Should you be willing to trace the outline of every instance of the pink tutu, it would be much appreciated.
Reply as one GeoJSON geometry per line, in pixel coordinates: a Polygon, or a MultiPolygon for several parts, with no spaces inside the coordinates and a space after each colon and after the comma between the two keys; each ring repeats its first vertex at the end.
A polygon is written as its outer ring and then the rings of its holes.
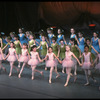
{"type": "Polygon", "coordinates": [[[28,56],[25,56],[21,55],[19,59],[19,62],[28,62],[28,58],[29,60],[28,56]]]}
{"type": "Polygon", "coordinates": [[[63,60],[62,65],[64,67],[73,67],[74,66],[74,62],[71,60],[63,60]]]}
{"type": "MultiPolygon", "coordinates": [[[[0,54],[0,60],[3,60],[2,54],[0,54]]],[[[3,53],[4,57],[6,57],[5,53],[4,55],[3,53]]]]}
{"type": "Polygon", "coordinates": [[[90,67],[91,63],[89,62],[84,62],[82,68],[85,69],[90,69],[90,67]]]}
{"type": "Polygon", "coordinates": [[[36,59],[30,59],[28,62],[29,65],[33,66],[37,66],[39,63],[40,62],[36,59]]]}
{"type": "Polygon", "coordinates": [[[100,71],[100,63],[98,63],[95,67],[95,69],[99,69],[100,71]]]}
{"type": "Polygon", "coordinates": [[[16,56],[14,55],[9,55],[7,59],[9,62],[13,61],[13,62],[17,60],[16,56]]]}
{"type": "Polygon", "coordinates": [[[54,60],[47,60],[46,63],[46,67],[52,67],[57,66],[57,60],[56,59],[54,60]]]}

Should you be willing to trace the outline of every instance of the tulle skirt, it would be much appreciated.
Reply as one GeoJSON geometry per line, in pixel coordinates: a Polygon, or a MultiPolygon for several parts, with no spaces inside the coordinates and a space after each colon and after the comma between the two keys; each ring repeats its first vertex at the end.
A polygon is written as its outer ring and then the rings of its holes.
{"type": "MultiPolygon", "coordinates": [[[[3,60],[2,54],[0,54],[0,60],[3,60]]],[[[6,57],[5,53],[4,55],[3,53],[4,57],[6,57]]]]}
{"type": "Polygon", "coordinates": [[[29,59],[28,56],[25,56],[21,55],[19,59],[19,62],[26,62],[24,63],[28,62],[29,59]]]}
{"type": "Polygon", "coordinates": [[[72,60],[63,60],[62,65],[64,67],[74,67],[75,64],[74,63],[72,60]]]}
{"type": "Polygon", "coordinates": [[[12,61],[13,62],[17,60],[16,56],[14,55],[9,55],[7,59],[10,63],[12,61]]]}
{"type": "Polygon", "coordinates": [[[46,67],[53,67],[57,66],[58,63],[56,59],[52,60],[47,60],[46,63],[46,67]]]}
{"type": "Polygon", "coordinates": [[[39,63],[40,62],[36,59],[30,59],[28,62],[29,65],[33,66],[37,66],[39,63]]]}
{"type": "Polygon", "coordinates": [[[90,67],[91,63],[89,62],[84,62],[82,66],[83,69],[90,69],[91,65],[90,67]]]}
{"type": "Polygon", "coordinates": [[[99,63],[95,66],[95,70],[96,69],[100,70],[100,63],[99,63]]]}

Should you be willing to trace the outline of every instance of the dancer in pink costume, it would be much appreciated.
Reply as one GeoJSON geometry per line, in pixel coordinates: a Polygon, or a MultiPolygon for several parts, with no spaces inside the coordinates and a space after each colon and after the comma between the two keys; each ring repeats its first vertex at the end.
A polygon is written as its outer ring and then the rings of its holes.
{"type": "Polygon", "coordinates": [[[82,61],[82,69],[84,69],[85,74],[87,83],[83,85],[87,85],[85,86],[89,85],[89,77],[91,77],[95,83],[96,81],[91,73],[91,69],[93,66],[93,62],[91,54],[89,51],[89,46],[87,45],[85,45],[83,54],[82,55],[83,60],[82,61]]]}
{"type": "Polygon", "coordinates": [[[43,71],[40,71],[35,69],[38,64],[44,60],[42,60],[40,59],[39,54],[36,50],[37,50],[37,48],[35,44],[32,48],[31,46],[31,53],[30,51],[31,57],[31,58],[28,62],[29,65],[31,65],[32,71],[32,81],[34,78],[34,73],[37,72],[38,72],[42,75],[43,75],[43,71]]]}
{"type": "Polygon", "coordinates": [[[48,54],[47,52],[46,57],[42,60],[46,60],[46,67],[50,67],[50,74],[49,79],[49,83],[51,83],[52,75],[53,70],[55,71],[57,75],[56,78],[58,78],[60,76],[58,72],[56,72],[58,71],[53,69],[55,68],[53,67],[57,66],[57,61],[53,58],[56,58],[61,64],[61,62],[58,58],[53,52],[53,51],[52,47],[48,47],[48,54]],[[47,60],[47,58],[48,58],[48,59],[47,60]]]}
{"type": "Polygon", "coordinates": [[[24,62],[23,63],[22,67],[18,76],[20,78],[24,68],[30,57],[27,47],[27,45],[28,44],[24,43],[23,44],[21,52],[21,55],[18,61],[20,62],[24,62]]]}
{"type": "Polygon", "coordinates": [[[9,76],[13,75],[12,74],[12,71],[14,67],[17,71],[18,73],[19,71],[19,69],[18,68],[14,66],[14,62],[18,59],[18,56],[14,47],[14,43],[12,41],[10,44],[9,52],[8,55],[3,59],[6,60],[7,59],[10,63],[10,71],[9,76]]]}
{"type": "MultiPolygon", "coordinates": [[[[98,69],[100,73],[100,53],[98,53],[98,54],[93,64],[93,65],[96,64],[95,68],[97,71],[98,69]]],[[[99,89],[100,91],[100,87],[99,85],[99,89]]]]}
{"type": "Polygon", "coordinates": [[[2,64],[2,60],[3,60],[5,55],[4,55],[2,51],[1,46],[0,47],[0,70],[2,68],[6,73],[6,69],[2,64]]]}
{"type": "Polygon", "coordinates": [[[72,56],[76,59],[79,64],[80,65],[81,65],[78,59],[74,54],[74,53],[70,51],[70,47],[68,46],[66,46],[65,58],[64,59],[61,63],[62,63],[62,66],[66,68],[67,79],[65,85],[63,86],[67,86],[70,78],[70,75],[72,75],[71,72],[72,67],[74,67],[74,61],[72,61],[72,56]]]}

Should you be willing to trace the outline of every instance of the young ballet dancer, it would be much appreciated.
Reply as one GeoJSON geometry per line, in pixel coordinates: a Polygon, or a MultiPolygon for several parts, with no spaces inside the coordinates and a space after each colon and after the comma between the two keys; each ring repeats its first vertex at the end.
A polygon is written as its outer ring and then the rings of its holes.
{"type": "Polygon", "coordinates": [[[97,56],[93,53],[92,52],[92,48],[94,50],[96,54],[98,54],[97,50],[91,45],[90,38],[87,37],[86,40],[86,45],[90,46],[89,47],[89,52],[91,52],[91,56],[93,60],[93,62],[96,57],[97,56]]]}
{"type": "Polygon", "coordinates": [[[29,65],[31,65],[32,71],[32,81],[34,78],[34,73],[37,72],[38,72],[42,75],[43,75],[43,71],[36,70],[36,67],[39,63],[40,62],[44,61],[40,59],[39,54],[36,50],[37,50],[37,46],[35,45],[33,45],[31,49],[30,55],[31,53],[31,58],[28,62],[29,65]]]}
{"type": "Polygon", "coordinates": [[[80,43],[78,46],[83,54],[84,50],[85,38],[83,37],[83,33],[82,32],[78,32],[79,39],[79,43],[80,43]]]}
{"type": "MultiPolygon", "coordinates": [[[[74,28],[71,28],[70,31],[71,32],[70,39],[72,38],[76,38],[74,39],[76,40],[78,45],[80,45],[80,44],[76,35],[75,32],[74,28]]],[[[69,43],[69,45],[70,45],[70,44],[69,43]]]]}
{"type": "MultiPolygon", "coordinates": [[[[70,41],[71,45],[70,46],[71,48],[71,52],[75,53],[74,54],[78,59],[81,58],[81,51],[77,45],[77,44],[74,38],[71,38],[70,41]]],[[[74,74],[74,83],[76,81],[77,77],[77,60],[76,59],[72,57],[72,59],[74,62],[74,69],[75,67],[74,74]]]]}
{"type": "Polygon", "coordinates": [[[23,62],[23,64],[19,74],[18,77],[21,78],[21,75],[24,69],[24,68],[28,61],[30,57],[27,47],[27,44],[25,43],[24,42],[21,50],[21,55],[18,61],[21,62],[23,62]]]}
{"type": "Polygon", "coordinates": [[[65,57],[63,61],[61,61],[62,65],[62,66],[66,68],[67,79],[65,85],[63,86],[67,86],[70,78],[70,75],[72,75],[71,72],[71,70],[74,65],[74,61],[72,59],[73,56],[77,61],[79,64],[80,65],[82,64],[80,62],[73,52],[70,51],[70,46],[66,46],[66,48],[65,57]]]}
{"type": "Polygon", "coordinates": [[[64,40],[64,44],[68,45],[67,44],[64,36],[62,33],[62,30],[59,28],[57,32],[58,32],[57,41],[57,42],[60,46],[60,40],[63,39],[64,40]]]}
{"type": "MultiPolygon", "coordinates": [[[[100,38],[99,40],[97,32],[93,32],[93,36],[91,40],[91,41],[92,46],[97,50],[95,51],[100,52],[100,38]]],[[[96,54],[96,52],[92,49],[91,53],[92,52],[94,54],[96,54]]]]}
{"type": "Polygon", "coordinates": [[[48,45],[46,41],[45,42],[45,38],[46,37],[42,36],[42,41],[40,43],[40,47],[39,45],[37,49],[40,49],[38,48],[42,47],[40,54],[42,59],[46,56],[47,52],[48,45]]]}
{"type": "MultiPolygon", "coordinates": [[[[62,38],[60,41],[59,49],[58,54],[59,52],[58,57],[61,59],[59,60],[63,60],[65,57],[66,45],[65,43],[64,45],[64,40],[62,38]]],[[[62,73],[66,73],[64,71],[64,67],[62,67],[62,73]]]]}
{"type": "Polygon", "coordinates": [[[19,34],[18,35],[22,46],[23,44],[24,43],[28,43],[27,38],[26,40],[26,35],[24,33],[24,28],[19,28],[19,34]]]}
{"type": "Polygon", "coordinates": [[[49,46],[51,46],[52,42],[52,38],[56,35],[53,34],[53,30],[51,28],[47,28],[47,30],[49,41],[49,46]]]}
{"type": "Polygon", "coordinates": [[[46,60],[46,67],[50,67],[50,72],[49,79],[49,83],[51,83],[52,75],[53,70],[54,70],[56,74],[57,74],[56,78],[60,77],[59,76],[59,73],[55,70],[54,69],[54,66],[57,66],[57,63],[54,58],[56,58],[60,63],[60,61],[57,56],[53,53],[53,48],[52,47],[48,47],[48,53],[47,53],[45,58],[42,60],[46,60]]]}
{"type": "MultiPolygon", "coordinates": [[[[95,69],[99,71],[100,73],[100,54],[99,52],[94,62],[93,61],[93,66],[95,63],[95,69]]],[[[99,85],[99,89],[100,91],[100,87],[99,85]]]]}
{"type": "Polygon", "coordinates": [[[10,32],[11,41],[14,42],[15,41],[14,38],[15,33],[14,32],[10,32]]]}
{"type": "Polygon", "coordinates": [[[2,52],[5,48],[4,54],[7,55],[8,53],[8,51],[10,47],[11,38],[8,36],[6,40],[7,40],[7,44],[3,47],[2,52]]]}
{"type": "MultiPolygon", "coordinates": [[[[0,69],[3,69],[6,73],[6,69],[2,64],[2,60],[4,60],[4,56],[5,56],[2,51],[2,48],[0,46],[0,69]]],[[[1,44],[0,43],[0,45],[1,45],[1,44]]]]}
{"type": "MultiPolygon", "coordinates": [[[[14,35],[14,41],[15,39],[14,43],[16,52],[18,56],[18,58],[19,58],[21,54],[21,50],[22,46],[19,40],[19,37],[16,35],[14,35]]],[[[18,67],[20,68],[20,63],[19,61],[18,67]]]]}
{"type": "Polygon", "coordinates": [[[18,61],[18,56],[14,47],[14,43],[12,42],[10,42],[10,47],[8,51],[8,55],[4,58],[4,60],[8,59],[6,60],[10,62],[10,71],[9,76],[13,75],[12,74],[12,71],[14,67],[17,71],[18,73],[19,71],[19,69],[18,68],[14,66],[14,63],[17,59],[18,61]]]}
{"type": "Polygon", "coordinates": [[[85,74],[87,83],[83,85],[85,85],[86,86],[90,84],[89,81],[89,77],[91,77],[95,83],[96,81],[91,73],[91,67],[93,67],[93,61],[91,56],[91,52],[89,52],[89,46],[87,45],[85,45],[83,54],[82,55],[83,59],[82,62],[82,66],[81,64],[82,68],[83,69],[84,69],[85,74]]]}
{"type": "MultiPolygon", "coordinates": [[[[53,48],[53,52],[58,58],[59,56],[59,46],[56,41],[56,37],[54,37],[53,36],[52,41],[51,47],[53,48]]],[[[57,66],[55,66],[55,69],[57,73],[57,66]]],[[[56,63],[57,61],[57,59],[55,58],[56,63]]],[[[59,74],[59,76],[60,76],[60,75],[59,74]]]]}
{"type": "Polygon", "coordinates": [[[35,37],[34,34],[30,34],[29,38],[30,40],[28,44],[28,50],[30,55],[31,46],[32,47],[34,45],[36,45],[36,43],[39,44],[34,38],[35,37]]]}

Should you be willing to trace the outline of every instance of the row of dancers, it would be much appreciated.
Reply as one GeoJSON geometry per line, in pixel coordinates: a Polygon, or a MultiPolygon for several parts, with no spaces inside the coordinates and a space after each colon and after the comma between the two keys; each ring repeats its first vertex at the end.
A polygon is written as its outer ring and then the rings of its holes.
{"type": "MultiPolygon", "coordinates": [[[[2,39],[0,39],[1,42],[1,47],[3,47],[1,51],[5,50],[6,52],[5,54],[7,54],[8,51],[9,51],[9,53],[8,54],[10,54],[10,48],[11,48],[11,45],[10,44],[13,44],[15,46],[15,50],[14,50],[16,52],[16,55],[18,55],[18,57],[16,56],[18,58],[18,62],[19,62],[18,67],[20,67],[20,62],[24,62],[21,70],[20,70],[20,72],[18,76],[20,79],[22,71],[23,71],[24,67],[25,66],[26,62],[28,62],[29,65],[31,65],[32,63],[31,64],[27,61],[28,59],[31,59],[28,57],[27,60],[23,60],[26,56],[25,57],[21,55],[27,55],[28,54],[28,55],[32,55],[31,50],[34,45],[40,45],[38,47],[34,47],[37,50],[37,55],[40,62],[43,62],[43,60],[46,60],[47,57],[52,58],[52,59],[48,61],[48,63],[46,62],[46,65],[49,65],[49,63],[50,63],[50,65],[52,64],[50,62],[52,61],[55,62],[53,66],[55,66],[55,70],[54,70],[54,67],[51,67],[51,69],[50,69],[50,77],[49,77],[49,83],[51,83],[52,73],[53,70],[57,73],[57,76],[56,77],[59,77],[60,76],[59,73],[57,72],[57,64],[58,62],[57,62],[57,59],[58,59],[59,63],[62,63],[62,66],[64,66],[64,65],[70,65],[70,63],[69,64],[67,64],[68,63],[68,61],[64,62],[65,61],[65,57],[68,60],[68,58],[70,59],[72,59],[72,61],[73,63],[71,63],[71,64],[73,64],[73,65],[71,65],[71,67],[74,66],[75,71],[74,71],[75,80],[76,80],[76,75],[78,74],[76,72],[77,71],[77,61],[79,63],[80,66],[83,66],[84,64],[80,64],[80,62],[77,59],[81,59],[82,57],[85,58],[86,55],[89,57],[86,57],[86,61],[85,62],[90,63],[90,58],[93,59],[92,63],[93,63],[93,61],[95,62],[94,64],[91,64],[92,67],[95,63],[97,64],[95,68],[97,68],[100,69],[99,67],[99,63],[98,64],[96,62],[99,61],[97,59],[99,59],[99,38],[97,37],[97,33],[95,31],[93,34],[94,37],[91,40],[89,38],[87,38],[86,39],[83,37],[81,32],[79,33],[79,36],[80,37],[78,41],[77,36],[75,35],[75,30],[73,28],[71,29],[71,36],[70,36],[70,40],[69,43],[66,43],[66,40],[65,40],[64,35],[61,34],[61,29],[58,29],[58,33],[60,34],[57,36],[58,37],[57,42],[56,41],[55,35],[53,34],[53,31],[49,28],[47,29],[47,32],[48,32],[49,41],[46,36],[43,34],[43,32],[39,32],[41,33],[39,37],[40,37],[40,40],[39,41],[38,40],[36,41],[36,39],[34,39],[35,36],[32,34],[32,32],[30,32],[31,34],[29,34],[29,32],[27,32],[27,39],[25,38],[25,34],[23,33],[23,29],[20,28],[19,30],[19,33],[18,36],[17,35],[15,35],[13,33],[10,34],[11,37],[12,37],[12,40],[10,40],[10,38],[8,36],[6,45],[4,45],[4,47],[2,46],[3,44],[2,42],[4,41],[2,39]],[[67,57],[66,57],[66,51],[67,51],[66,48],[70,48],[70,52],[73,52],[71,53],[71,56],[73,56],[73,57],[68,57],[68,54],[67,57]],[[27,44],[28,44],[28,50],[26,50],[27,51],[27,53],[23,53],[23,48],[24,48],[24,46],[26,45],[26,47],[25,48],[27,48],[27,44]],[[50,50],[49,49],[53,49],[51,50],[53,54],[51,55],[51,57],[49,57],[49,55],[47,55],[49,51],[50,52],[50,50]],[[90,52],[90,53],[86,53],[86,55],[84,54],[85,49],[84,48],[86,48],[86,47],[88,48],[88,52],[90,52]],[[88,45],[86,47],[84,47],[85,42],[88,45]],[[97,58],[96,58],[95,54],[97,54],[97,58]],[[10,41],[13,41],[12,43],[10,43],[10,41]],[[18,38],[21,38],[18,40],[18,38]],[[40,58],[39,58],[39,55],[40,55],[40,58]],[[52,55],[55,57],[52,57],[52,55]],[[41,57],[43,60],[41,60],[41,57]],[[51,46],[50,48],[49,46],[51,46]],[[73,53],[74,55],[72,55],[73,53]],[[56,58],[55,60],[54,58],[56,58]],[[61,62],[60,60],[62,60],[61,62]],[[9,48],[6,48],[9,47],[9,48]],[[96,58],[96,61],[95,58],[96,58]],[[26,62],[23,61],[26,61],[26,62]],[[92,43],[92,45],[91,44],[92,43]]],[[[86,75],[87,83],[85,85],[88,85],[89,84],[88,76],[91,76],[94,79],[90,72],[92,72],[90,71],[90,67],[88,68],[88,70],[87,69],[85,70],[85,75],[86,75]]],[[[70,75],[72,75],[70,71],[72,70],[68,68],[66,68],[67,69],[66,72],[68,74],[66,82],[64,86],[67,86],[70,78],[70,75]]],[[[14,66],[14,61],[11,61],[10,66],[12,66],[10,70],[9,76],[11,76],[11,73],[12,73],[12,68],[14,67],[14,68],[16,68],[17,71],[19,71],[19,69],[14,66]]],[[[34,79],[34,73],[35,71],[40,72],[42,76],[43,75],[43,72],[40,71],[35,69],[36,66],[35,67],[32,67],[32,79],[34,79]]],[[[62,67],[62,72],[64,73],[64,69],[65,67],[62,67]]],[[[8,57],[9,58],[9,55],[6,56],[6,58],[4,58],[4,60],[8,57]]],[[[87,64],[86,67],[91,65],[90,64],[87,64]]],[[[4,70],[6,69],[1,65],[4,70]]],[[[47,67],[45,67],[45,70],[47,70],[47,67]]],[[[37,64],[39,63],[37,62],[37,64]]],[[[34,57],[36,56],[33,57],[35,59],[34,57]]],[[[8,59],[9,62],[9,59],[8,59]]],[[[32,60],[31,61],[32,62],[32,60]]]]}
{"type": "MultiPolygon", "coordinates": [[[[3,60],[6,60],[10,62],[10,71],[9,76],[13,75],[12,74],[12,69],[14,68],[19,72],[18,77],[21,78],[21,75],[23,71],[26,64],[30,65],[32,69],[32,81],[34,78],[34,74],[35,72],[39,72],[42,76],[43,75],[43,71],[36,70],[36,67],[37,65],[45,60],[46,61],[45,63],[47,68],[50,67],[49,83],[51,83],[52,77],[52,72],[55,71],[57,75],[56,77],[57,79],[60,75],[57,71],[57,65],[58,63],[62,64],[62,67],[65,68],[66,68],[67,79],[65,85],[63,86],[67,86],[70,78],[71,75],[72,77],[71,69],[74,67],[75,63],[72,59],[73,56],[75,60],[76,59],[79,64],[79,66],[80,66],[84,69],[86,77],[87,83],[84,85],[89,85],[89,77],[91,77],[94,81],[95,83],[96,81],[92,75],[91,73],[91,69],[97,61],[97,59],[99,58],[99,61],[100,61],[100,54],[98,54],[98,56],[99,57],[95,59],[94,64],[92,61],[91,53],[89,51],[89,47],[87,44],[84,48],[85,50],[83,54],[82,55],[83,59],[81,64],[79,60],[77,57],[76,57],[74,53],[70,51],[70,47],[68,44],[66,47],[65,57],[64,60],[60,60],[53,52],[53,48],[52,47],[48,47],[48,53],[47,53],[45,58],[43,59],[41,59],[38,52],[37,51],[37,46],[35,45],[32,46],[30,54],[29,53],[27,48],[27,44],[25,43],[23,43],[22,50],[21,49],[22,54],[19,58],[18,56],[15,49],[14,48],[14,43],[12,42],[11,41],[8,55],[4,56],[3,51],[2,53],[2,49],[0,49],[1,54],[0,57],[0,62],[3,60]],[[22,67],[20,71],[19,70],[15,65],[14,67],[14,63],[17,59],[19,63],[20,62],[24,62],[23,63],[22,67]],[[57,60],[58,60],[58,62],[57,62],[57,60]]],[[[97,67],[94,68],[100,69],[100,62],[95,66],[97,67]]],[[[0,65],[1,63],[1,68],[6,69],[2,66],[1,62],[0,65]]]]}

